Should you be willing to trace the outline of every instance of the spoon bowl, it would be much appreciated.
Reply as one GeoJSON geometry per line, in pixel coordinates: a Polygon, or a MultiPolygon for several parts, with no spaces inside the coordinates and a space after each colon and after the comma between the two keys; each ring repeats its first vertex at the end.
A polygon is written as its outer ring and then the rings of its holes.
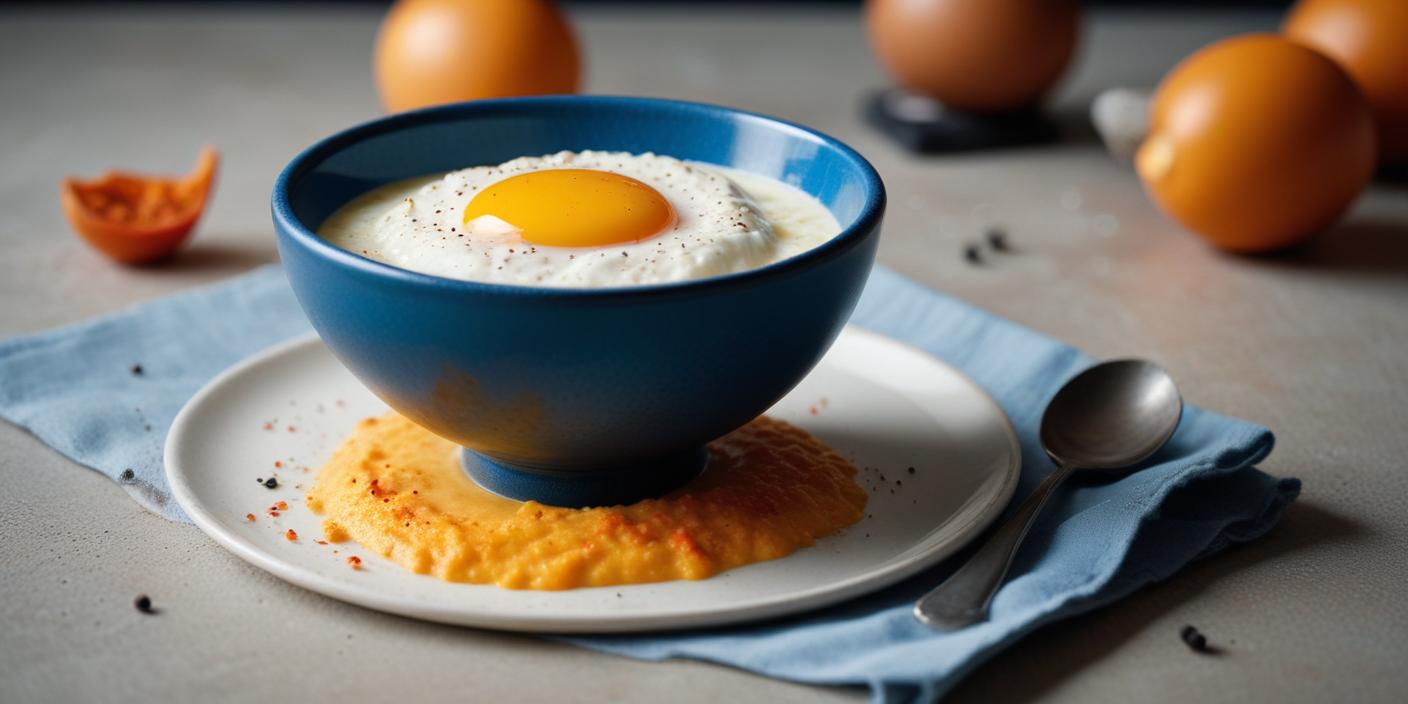
{"type": "Polygon", "coordinates": [[[1147,361],[1130,359],[1107,362],[1094,366],[1071,379],[1054,397],[1043,415],[1040,438],[1044,450],[1057,465],[1071,465],[1078,470],[1106,470],[1123,469],[1146,459],[1163,446],[1174,433],[1181,419],[1182,401],[1176,385],[1163,369],[1147,361]]]}

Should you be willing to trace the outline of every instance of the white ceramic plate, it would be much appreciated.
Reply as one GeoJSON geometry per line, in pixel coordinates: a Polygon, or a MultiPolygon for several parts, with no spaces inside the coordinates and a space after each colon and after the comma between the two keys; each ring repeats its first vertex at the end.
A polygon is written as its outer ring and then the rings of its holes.
{"type": "Polygon", "coordinates": [[[553,592],[513,591],[492,586],[449,583],[412,573],[351,543],[318,546],[320,520],[301,503],[316,470],[357,420],[387,410],[311,335],[254,356],[218,376],[193,398],[175,420],[166,442],[165,467],[176,499],[202,530],[241,558],[301,587],[373,609],[440,622],[511,630],[553,632],[617,632],[716,625],[783,615],[833,603],[892,584],[942,560],[978,534],[1008,504],[1020,469],[1019,446],[1009,422],[998,406],[963,374],[916,349],[863,330],[848,328],[814,371],[769,413],[805,428],[854,460],[870,496],[866,518],[841,534],[779,560],[737,568],[710,579],[553,592]],[[272,519],[265,509],[281,499],[290,507],[272,519]],[[351,570],[343,560],[353,553],[363,558],[363,569],[351,570]],[[277,475],[280,485],[271,491],[255,480],[277,475]],[[285,538],[290,528],[299,536],[294,543],[285,538]]]}

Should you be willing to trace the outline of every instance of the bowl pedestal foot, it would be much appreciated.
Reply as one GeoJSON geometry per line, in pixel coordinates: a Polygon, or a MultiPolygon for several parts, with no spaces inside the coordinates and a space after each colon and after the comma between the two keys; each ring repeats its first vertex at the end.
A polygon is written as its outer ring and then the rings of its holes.
{"type": "Polygon", "coordinates": [[[487,456],[466,448],[462,452],[462,464],[469,477],[486,490],[508,498],[522,501],[533,500],[547,505],[571,508],[628,504],[649,498],[658,498],[678,488],[696,477],[704,470],[708,457],[707,448],[700,447],[675,455],[627,464],[607,466],[595,470],[588,468],[566,470],[517,465],[487,456]]]}

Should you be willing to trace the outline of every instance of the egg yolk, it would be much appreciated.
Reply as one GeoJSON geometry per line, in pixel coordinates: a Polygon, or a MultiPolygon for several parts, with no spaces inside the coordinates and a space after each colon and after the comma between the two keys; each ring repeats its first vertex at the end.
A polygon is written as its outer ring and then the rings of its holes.
{"type": "Polygon", "coordinates": [[[675,213],[666,199],[652,187],[638,180],[611,172],[583,169],[553,169],[516,175],[491,185],[472,198],[464,212],[464,223],[486,215],[503,220],[518,230],[524,240],[540,245],[563,247],[595,247],[642,240],[653,236],[675,223],[675,213]]]}

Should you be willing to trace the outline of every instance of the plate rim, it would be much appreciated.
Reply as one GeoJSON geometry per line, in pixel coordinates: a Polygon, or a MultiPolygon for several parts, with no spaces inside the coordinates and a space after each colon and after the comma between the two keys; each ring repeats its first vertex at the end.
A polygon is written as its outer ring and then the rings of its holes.
{"type": "MultiPolygon", "coordinates": [[[[163,466],[174,499],[203,533],[238,557],[280,579],[313,592],[364,608],[440,623],[508,631],[566,634],[571,633],[618,633],[715,627],[790,615],[841,602],[888,587],[932,567],[968,545],[988,527],[1010,503],[1020,478],[1023,451],[1009,416],[986,391],[961,370],[921,348],[855,324],[847,324],[842,334],[858,335],[923,356],[953,374],[986,405],[999,426],[1007,446],[1009,463],[996,471],[1000,484],[992,500],[974,510],[971,495],[952,517],[968,513],[963,524],[955,527],[956,536],[915,558],[838,581],[726,610],[705,607],[660,611],[642,615],[622,615],[593,612],[543,615],[539,617],[482,612],[471,614],[340,581],[278,558],[259,549],[254,543],[225,529],[197,498],[180,463],[189,427],[207,403],[233,380],[276,359],[324,344],[316,332],[311,331],[291,338],[246,357],[217,374],[188,400],[171,424],[164,442],[163,466]]],[[[490,588],[494,585],[463,585],[490,588]]]]}

